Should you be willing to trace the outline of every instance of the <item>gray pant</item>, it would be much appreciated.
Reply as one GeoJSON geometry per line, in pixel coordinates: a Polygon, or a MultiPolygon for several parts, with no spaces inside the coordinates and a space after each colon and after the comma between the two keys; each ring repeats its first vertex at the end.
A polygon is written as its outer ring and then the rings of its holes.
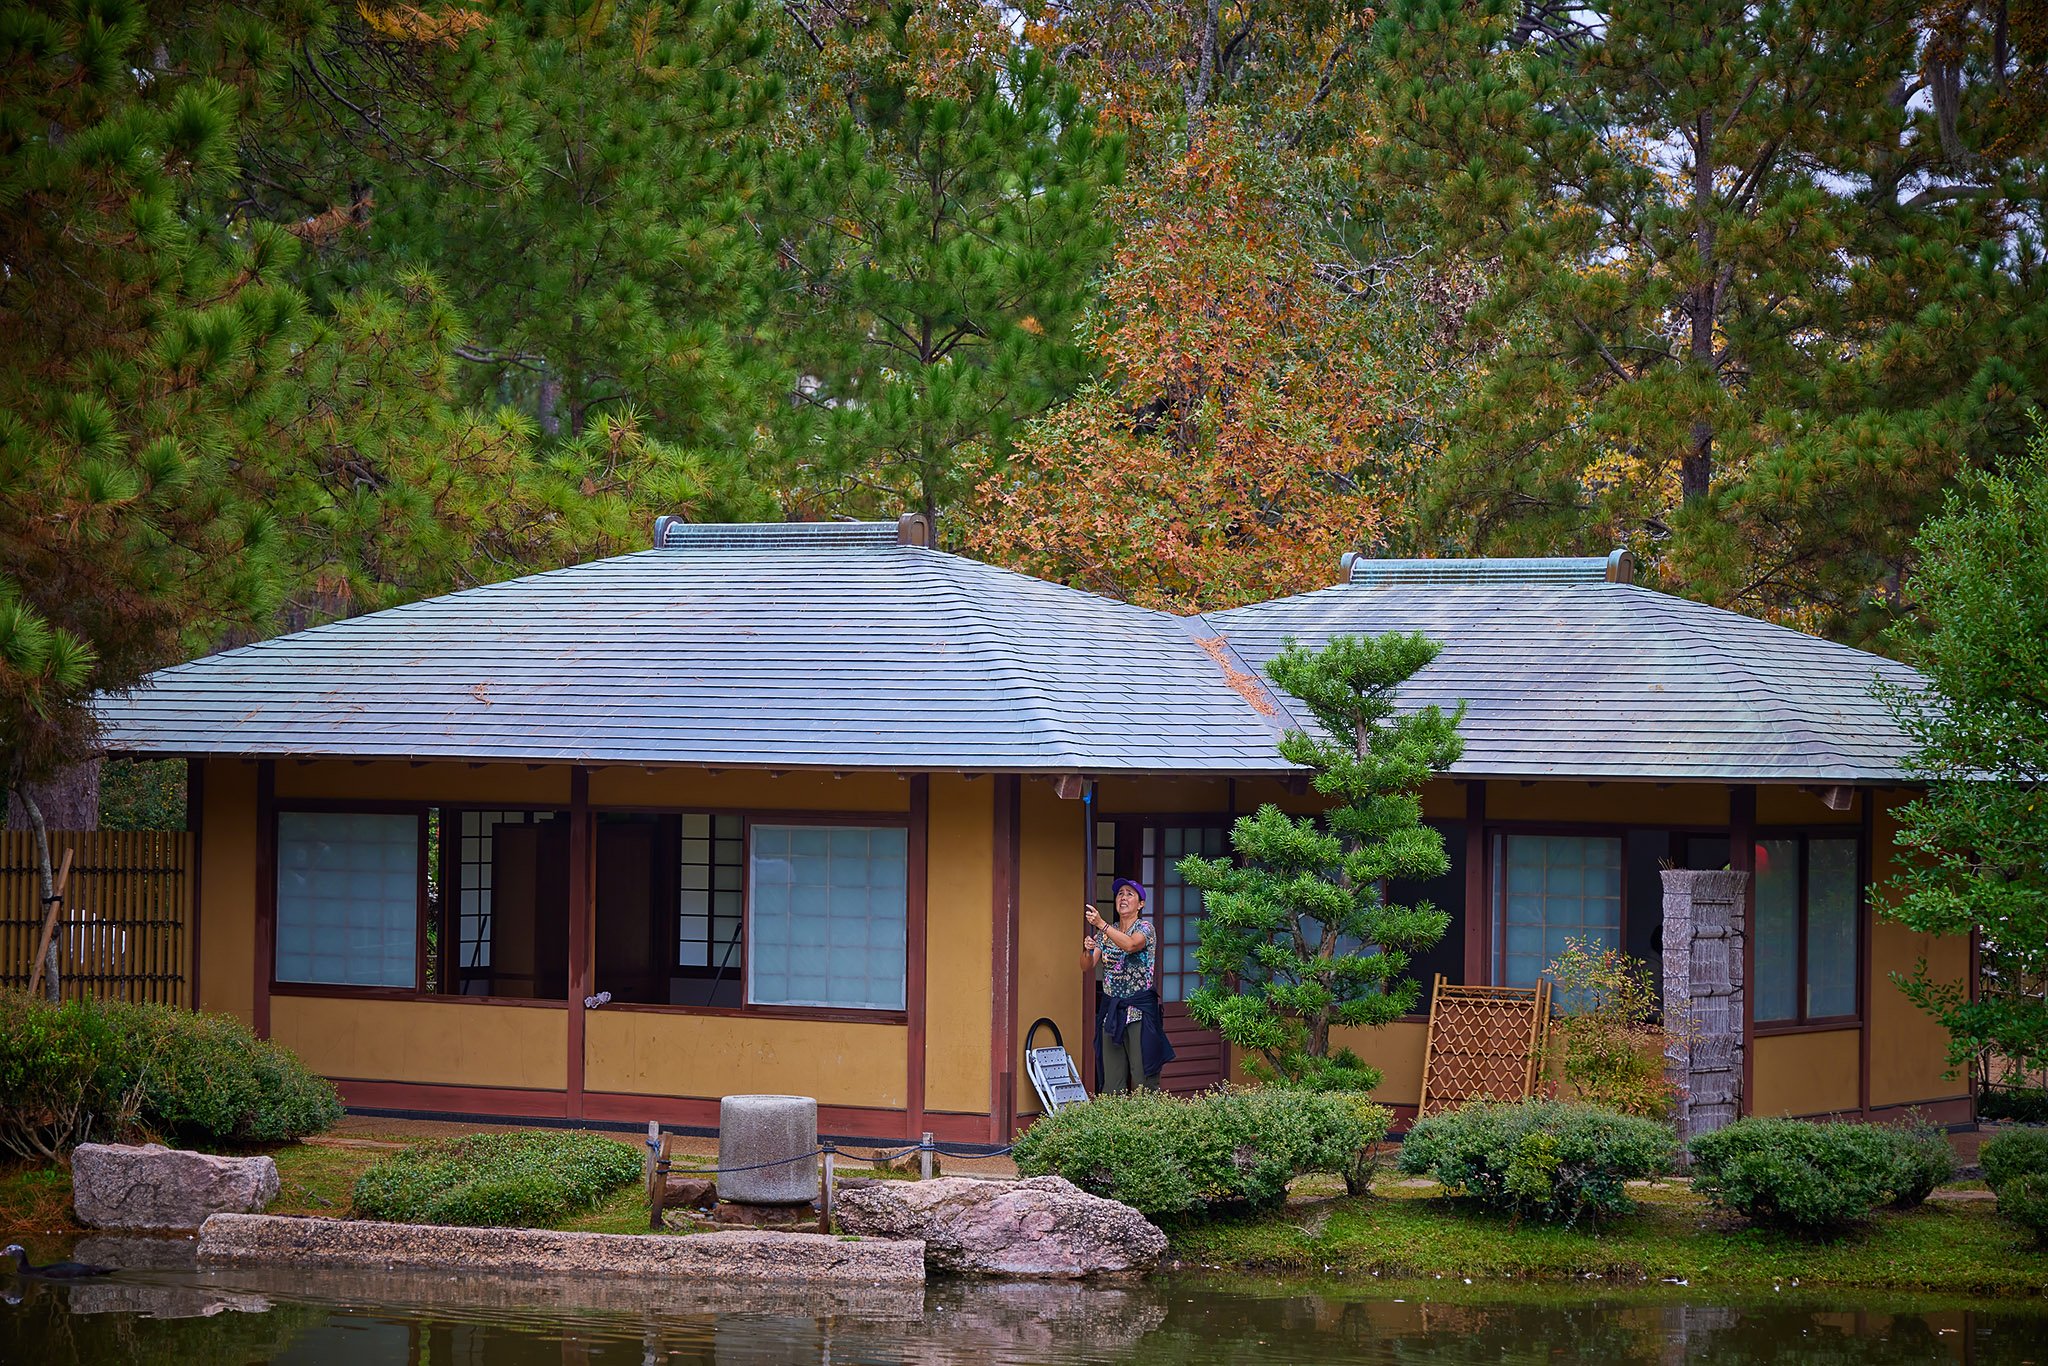
{"type": "Polygon", "coordinates": [[[1098,1041],[1104,1081],[1103,1092],[1109,1094],[1150,1088],[1157,1089],[1157,1075],[1145,1076],[1144,1067],[1142,1023],[1132,1022],[1125,1025],[1121,1042],[1112,1041],[1106,1034],[1100,1035],[1098,1041]]]}

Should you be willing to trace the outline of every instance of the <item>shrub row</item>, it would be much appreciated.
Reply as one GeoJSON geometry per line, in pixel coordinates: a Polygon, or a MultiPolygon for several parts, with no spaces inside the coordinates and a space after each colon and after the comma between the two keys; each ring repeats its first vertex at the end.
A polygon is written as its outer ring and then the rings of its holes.
{"type": "Polygon", "coordinates": [[[2000,1213],[2033,1233],[2038,1243],[2048,1247],[2048,1130],[2023,1129],[2000,1134],[1984,1142],[1979,1159],[1988,1185],[1996,1196],[2000,1213]]]}
{"type": "Polygon", "coordinates": [[[1931,1126],[1894,1127],[1852,1123],[1815,1123],[1790,1119],[1748,1118],[1692,1141],[1694,1189],[1722,1208],[1733,1210],[1760,1224],[1811,1234],[1836,1233],[1869,1217],[1879,1207],[1909,1208],[1922,1202],[1937,1185],[1953,1176],[1956,1168],[1945,1132],[1931,1126]]]}
{"type": "Polygon", "coordinates": [[[1156,1092],[1104,1096],[1038,1120],[1016,1143],[1014,1155],[1019,1171],[1028,1176],[1058,1174],[1089,1192],[1128,1203],[1150,1217],[1181,1217],[1229,1209],[1277,1206],[1293,1177],[1315,1171],[1343,1175],[1352,1190],[1362,1190],[1370,1176],[1368,1151],[1387,1134],[1391,1113],[1354,1092],[1311,1092],[1268,1087],[1220,1090],[1189,1099],[1156,1092]]]}
{"type": "Polygon", "coordinates": [[[642,1159],[625,1144],[594,1135],[560,1132],[532,1131],[483,1134],[423,1143],[375,1163],[359,1177],[353,1189],[355,1212],[362,1217],[399,1222],[477,1226],[540,1226],[592,1208],[620,1187],[641,1179],[642,1159]]]}
{"type": "Polygon", "coordinates": [[[1583,1216],[1612,1217],[1631,1208],[1624,1182],[1670,1171],[1676,1153],[1672,1130],[1661,1122],[1581,1104],[1543,1100],[1514,1104],[1477,1104],[1421,1119],[1412,1126],[1403,1145],[1399,1166],[1404,1173],[1431,1176],[1450,1192],[1516,1218],[1528,1217],[1570,1224],[1583,1216]]]}
{"type": "Polygon", "coordinates": [[[229,1016],[199,1014],[166,1006],[116,1002],[76,1001],[54,1006],[19,991],[0,992],[0,1150],[31,1159],[53,1160],[82,1141],[116,1141],[145,1131],[186,1144],[237,1144],[285,1141],[325,1129],[341,1116],[341,1105],[330,1082],[311,1073],[290,1050],[255,1037],[247,1026],[229,1016]]]}

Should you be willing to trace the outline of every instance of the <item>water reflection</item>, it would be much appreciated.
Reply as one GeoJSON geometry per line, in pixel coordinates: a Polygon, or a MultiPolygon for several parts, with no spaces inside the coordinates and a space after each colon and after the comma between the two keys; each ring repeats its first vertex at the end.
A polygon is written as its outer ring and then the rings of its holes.
{"type": "Polygon", "coordinates": [[[1869,1300],[1843,1310],[1844,1299],[1726,1303],[1610,1291],[1566,1295],[1500,1288],[1319,1287],[1316,1291],[1173,1278],[1131,1286],[935,1283],[921,1290],[712,1287],[623,1279],[193,1268],[168,1244],[138,1250],[100,1249],[125,1270],[106,1281],[78,1284],[14,1283],[16,1302],[0,1309],[0,1359],[50,1366],[128,1360],[155,1363],[275,1362],[314,1366],[366,1366],[382,1362],[518,1366],[650,1366],[654,1363],[930,1363],[934,1366],[1007,1366],[1011,1363],[1539,1362],[1760,1363],[2047,1362],[2048,1321],[2039,1305],[1948,1308],[1869,1300]]]}

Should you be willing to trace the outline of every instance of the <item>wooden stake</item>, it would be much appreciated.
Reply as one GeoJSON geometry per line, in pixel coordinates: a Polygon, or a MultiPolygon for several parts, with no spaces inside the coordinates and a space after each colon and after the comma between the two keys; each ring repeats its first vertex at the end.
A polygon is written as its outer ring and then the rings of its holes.
{"type": "Polygon", "coordinates": [[[835,1158],[836,1150],[832,1144],[824,1143],[821,1154],[822,1170],[819,1228],[819,1233],[829,1235],[832,1231],[833,1212],[836,1194],[835,1158]]]}
{"type": "Polygon", "coordinates": [[[659,1146],[650,1187],[650,1231],[660,1231],[664,1226],[664,1217],[666,1189],[671,1165],[670,1150],[671,1135],[663,1133],[659,1140],[659,1146]]]}
{"type": "MultiPolygon", "coordinates": [[[[74,854],[73,850],[67,846],[55,876],[52,895],[47,907],[47,911],[35,955],[33,968],[27,990],[31,996],[35,993],[43,975],[46,957],[51,952],[53,936],[62,905],[74,854]]],[[[56,976],[52,973],[53,985],[56,976]]]]}
{"type": "Polygon", "coordinates": [[[933,1174],[933,1134],[928,1131],[922,1134],[921,1139],[919,1157],[920,1180],[931,1181],[933,1174]]]}

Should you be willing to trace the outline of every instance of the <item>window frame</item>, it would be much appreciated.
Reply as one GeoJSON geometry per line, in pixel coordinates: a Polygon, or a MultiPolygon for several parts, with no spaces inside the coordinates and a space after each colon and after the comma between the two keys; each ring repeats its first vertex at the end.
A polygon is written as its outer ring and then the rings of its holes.
{"type": "MultiPolygon", "coordinates": [[[[744,1001],[746,961],[751,935],[751,888],[752,828],[755,823],[782,825],[887,827],[904,829],[915,843],[909,811],[847,812],[706,805],[591,804],[591,814],[630,814],[736,816],[741,819],[741,882],[742,1004],[735,1006],[611,1002],[602,1008],[607,1011],[723,1018],[788,1019],[826,1022],[908,1025],[912,1014],[912,946],[923,897],[908,882],[915,865],[906,848],[906,908],[905,912],[906,1006],[902,1009],[761,1005],[744,1001]]],[[[592,906],[593,934],[596,911],[592,906]]]]}
{"type": "Polygon", "coordinates": [[[438,999],[425,988],[430,871],[428,855],[430,814],[436,804],[411,801],[283,798],[272,801],[266,830],[258,832],[271,851],[266,887],[260,888],[263,910],[269,921],[268,963],[264,966],[268,994],[274,996],[330,997],[394,1000],[438,999]],[[279,892],[283,872],[275,852],[281,847],[281,817],[288,814],[369,815],[410,815],[415,817],[414,975],[411,987],[311,982],[279,978],[277,934],[279,892]]]}
{"type": "MultiPolygon", "coordinates": [[[[1767,1021],[1756,1014],[1759,1003],[1754,980],[1745,983],[1754,1036],[1840,1031],[1864,1027],[1867,1017],[1869,932],[1868,917],[1869,846],[1860,823],[1849,821],[1836,824],[1820,824],[1756,826],[1752,842],[1758,847],[1768,840],[1797,840],[1798,846],[1795,994],[1798,1015],[1791,1018],[1767,1021]],[[1813,1016],[1807,1014],[1809,955],[1809,846],[1814,838],[1851,841],[1855,849],[1853,919],[1855,943],[1851,969],[1853,976],[1853,1012],[1845,1015],[1813,1016]]],[[[1750,924],[1747,949],[1752,965],[1761,941],[1750,924]]],[[[1753,884],[1749,899],[1754,920],[1755,888],[1753,884]]]]}
{"type": "Polygon", "coordinates": [[[1685,834],[1674,827],[1644,827],[1607,823],[1505,822],[1486,821],[1484,828],[1486,901],[1483,918],[1486,946],[1487,980],[1483,985],[1505,988],[1506,940],[1505,900],[1507,863],[1505,841],[1509,837],[1611,839],[1620,847],[1616,932],[1619,943],[1612,947],[1626,951],[1631,923],[1628,868],[1628,835],[1632,829],[1663,829],[1685,834]],[[1495,933],[1498,914],[1500,933],[1495,933]]]}

